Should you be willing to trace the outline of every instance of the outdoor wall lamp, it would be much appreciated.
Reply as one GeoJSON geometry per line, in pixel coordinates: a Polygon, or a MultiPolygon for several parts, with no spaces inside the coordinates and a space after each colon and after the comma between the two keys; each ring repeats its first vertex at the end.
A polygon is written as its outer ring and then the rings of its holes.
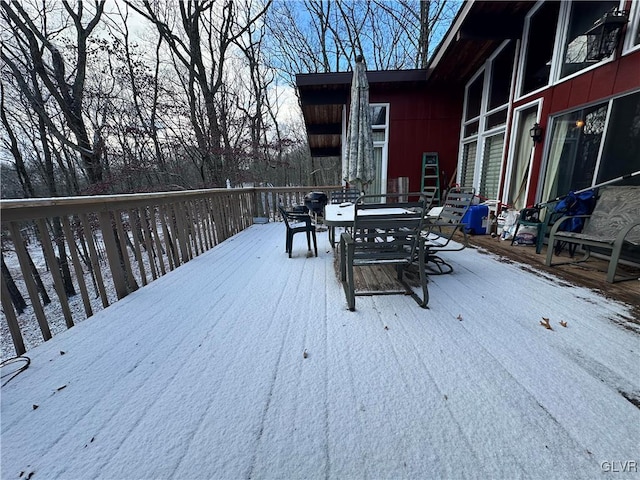
{"type": "Polygon", "coordinates": [[[539,143],[542,139],[543,132],[543,128],[537,123],[535,123],[529,132],[532,139],[534,143],[539,143]]]}
{"type": "Polygon", "coordinates": [[[599,61],[610,56],[617,48],[621,35],[622,29],[628,21],[629,13],[624,10],[613,9],[612,11],[606,13],[593,24],[593,25],[585,34],[587,38],[587,61],[599,61]]]}

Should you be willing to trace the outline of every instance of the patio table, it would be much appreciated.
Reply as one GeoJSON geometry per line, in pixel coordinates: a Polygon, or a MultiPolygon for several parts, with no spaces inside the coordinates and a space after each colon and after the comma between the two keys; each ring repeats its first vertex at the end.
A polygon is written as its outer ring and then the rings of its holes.
{"type": "MultiPolygon", "coordinates": [[[[332,248],[335,247],[335,235],[333,234],[335,227],[341,227],[345,228],[353,226],[354,221],[355,209],[354,204],[350,202],[340,204],[329,204],[325,206],[324,223],[330,230],[330,241],[332,248]]],[[[401,208],[386,208],[382,209],[368,209],[361,212],[362,215],[379,215],[384,214],[393,215],[414,213],[409,210],[401,208]]]]}
{"type": "MultiPolygon", "coordinates": [[[[353,203],[346,203],[344,204],[330,204],[325,206],[324,223],[329,227],[348,227],[352,225],[354,220],[354,213],[355,211],[353,203]]],[[[401,208],[392,209],[386,208],[383,213],[393,214],[412,213],[408,210],[401,208]]],[[[427,214],[427,218],[437,218],[443,207],[433,207],[427,214]]],[[[382,211],[375,209],[369,209],[362,212],[363,215],[371,215],[380,214],[382,211]]]]}
{"type": "MultiPolygon", "coordinates": [[[[330,204],[325,206],[324,224],[330,227],[348,227],[353,225],[355,211],[354,204],[350,203],[343,204],[330,204]]],[[[385,214],[394,215],[406,213],[408,214],[414,212],[401,208],[386,208],[384,209],[368,209],[361,212],[362,215],[376,215],[385,214]]]]}

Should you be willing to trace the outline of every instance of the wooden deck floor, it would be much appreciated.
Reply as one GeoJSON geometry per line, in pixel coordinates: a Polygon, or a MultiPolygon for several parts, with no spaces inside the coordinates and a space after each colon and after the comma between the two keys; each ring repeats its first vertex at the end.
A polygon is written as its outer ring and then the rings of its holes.
{"type": "MultiPolygon", "coordinates": [[[[619,268],[627,274],[637,276],[638,280],[623,281],[610,284],[605,281],[608,264],[606,260],[593,257],[588,262],[570,265],[560,265],[548,267],[544,264],[548,246],[544,246],[541,254],[536,254],[534,246],[512,246],[510,241],[503,241],[498,238],[493,238],[488,235],[469,236],[471,245],[485,249],[495,254],[510,260],[526,264],[537,270],[558,276],[574,284],[598,291],[608,298],[624,302],[636,307],[636,316],[640,323],[640,269],[620,264],[619,268]]],[[[564,261],[570,260],[567,253],[563,252],[564,261]]],[[[576,258],[581,255],[576,254],[576,258]]]]}
{"type": "Polygon", "coordinates": [[[593,291],[471,247],[450,257],[456,273],[430,278],[430,309],[420,309],[409,296],[357,297],[356,312],[349,312],[334,267],[334,257],[325,232],[319,234],[319,258],[307,257],[303,239],[296,236],[292,260],[285,255],[283,224],[255,225],[30,352],[31,366],[1,388],[1,479],[87,479],[390,478],[567,479],[600,477],[613,462],[619,471],[624,462],[636,461],[640,439],[640,334],[631,306],[606,299],[593,291]],[[551,318],[553,331],[540,325],[541,316],[551,318]]]}

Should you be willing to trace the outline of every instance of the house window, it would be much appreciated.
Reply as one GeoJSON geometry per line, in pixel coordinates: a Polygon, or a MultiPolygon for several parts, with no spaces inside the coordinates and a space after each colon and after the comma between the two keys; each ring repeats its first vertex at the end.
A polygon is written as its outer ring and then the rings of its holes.
{"type": "Polygon", "coordinates": [[[532,106],[526,106],[516,111],[515,115],[514,128],[515,133],[510,151],[511,156],[508,171],[508,192],[506,198],[506,203],[516,210],[524,209],[527,196],[527,190],[534,145],[529,132],[538,119],[539,103],[532,106]]]}
{"type": "Polygon", "coordinates": [[[554,48],[555,32],[558,21],[560,2],[549,1],[542,4],[528,19],[526,27],[526,44],[523,50],[525,56],[521,90],[522,95],[526,94],[548,85],[550,78],[550,70],[554,48]]]}
{"type": "MultiPolygon", "coordinates": [[[[606,139],[602,153],[602,158],[596,183],[604,182],[640,170],[640,91],[612,103],[606,139]]],[[[640,176],[636,178],[636,184],[640,183],[640,176]]]]}
{"type": "Polygon", "coordinates": [[[627,26],[627,30],[625,43],[626,51],[631,50],[639,46],[640,46],[640,2],[636,1],[632,3],[630,15],[630,20],[627,26]]]}
{"type": "MultiPolygon", "coordinates": [[[[542,196],[543,202],[566,194],[570,191],[581,190],[605,181],[640,170],[640,92],[635,92],[609,101],[561,115],[552,119],[552,131],[542,196]]],[[[640,184],[640,180],[634,177],[616,184],[640,184]]]]}
{"type": "Polygon", "coordinates": [[[477,140],[463,145],[463,152],[461,166],[461,185],[467,187],[472,187],[473,185],[475,166],[477,151],[477,140]]]}
{"type": "Polygon", "coordinates": [[[502,49],[498,55],[494,60],[492,66],[492,74],[488,102],[488,106],[487,110],[491,111],[508,103],[512,77],[515,51],[515,42],[510,42],[506,47],[502,49]]]}
{"type": "Polygon", "coordinates": [[[483,92],[484,73],[483,71],[471,84],[467,90],[467,99],[465,119],[470,120],[479,116],[481,109],[481,104],[483,92]]]}
{"type": "Polygon", "coordinates": [[[465,93],[465,116],[462,128],[462,139],[458,181],[462,186],[475,188],[481,196],[491,199],[497,199],[504,150],[505,130],[513,76],[515,53],[515,42],[505,41],[494,53],[467,86],[465,93]]]}
{"type": "Polygon", "coordinates": [[[589,47],[585,33],[595,22],[607,12],[619,6],[619,1],[575,1],[570,4],[570,12],[568,20],[567,33],[563,49],[563,55],[559,77],[563,78],[581,70],[597,62],[596,60],[587,60],[589,52],[589,47]]]}
{"type": "Polygon", "coordinates": [[[371,117],[372,128],[382,128],[382,129],[386,128],[387,120],[387,105],[370,105],[370,109],[371,117]]]}
{"type": "Polygon", "coordinates": [[[497,199],[498,193],[499,181],[503,155],[503,148],[505,135],[503,131],[502,133],[485,138],[482,168],[482,172],[480,181],[479,192],[480,196],[489,199],[497,199]]]}
{"type": "Polygon", "coordinates": [[[388,157],[388,118],[389,104],[370,104],[371,123],[373,142],[374,180],[367,190],[367,194],[386,194],[388,157]]]}

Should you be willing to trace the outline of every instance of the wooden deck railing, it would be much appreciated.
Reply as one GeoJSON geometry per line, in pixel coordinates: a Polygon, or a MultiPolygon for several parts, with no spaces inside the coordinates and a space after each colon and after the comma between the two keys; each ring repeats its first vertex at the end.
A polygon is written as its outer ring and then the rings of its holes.
{"type": "Polygon", "coordinates": [[[124,195],[15,200],[1,200],[3,276],[1,275],[1,294],[3,314],[17,355],[26,352],[23,330],[29,327],[17,312],[12,302],[13,294],[27,292],[29,305],[24,314],[35,318],[43,339],[48,340],[52,335],[51,322],[64,320],[64,326],[69,329],[77,321],[91,316],[95,310],[105,307],[190,260],[251,225],[256,217],[265,217],[271,221],[278,220],[277,205],[280,200],[286,207],[304,203],[303,196],[310,191],[328,192],[340,188],[335,186],[315,187],[297,187],[216,189],[124,195]],[[45,261],[34,263],[34,257],[45,261]]]}

